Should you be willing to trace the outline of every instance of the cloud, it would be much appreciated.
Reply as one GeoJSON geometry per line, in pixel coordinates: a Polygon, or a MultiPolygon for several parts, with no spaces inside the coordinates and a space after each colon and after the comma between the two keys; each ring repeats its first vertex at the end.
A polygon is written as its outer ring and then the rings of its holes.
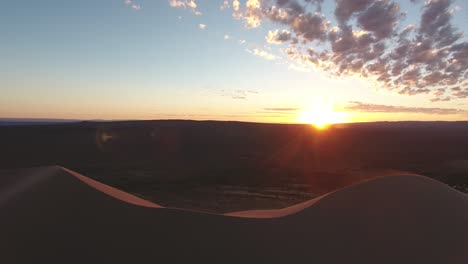
{"type": "Polygon", "coordinates": [[[282,9],[274,6],[262,9],[263,13],[260,17],[265,17],[274,23],[278,23],[288,27],[295,33],[296,37],[304,39],[306,41],[320,40],[321,41],[325,40],[327,31],[330,23],[322,14],[315,12],[308,12],[300,5],[296,2],[290,1],[285,1],[289,3],[286,9],[282,9]]]}
{"type": "Polygon", "coordinates": [[[138,4],[137,4],[132,0],[125,0],[124,3],[128,6],[129,6],[134,10],[139,11],[137,10],[141,10],[141,6],[138,4]]]}
{"type": "Polygon", "coordinates": [[[244,18],[245,20],[245,24],[247,28],[255,28],[260,26],[263,15],[261,9],[261,5],[260,0],[247,0],[246,5],[246,9],[244,18]]]}
{"type": "Polygon", "coordinates": [[[206,27],[206,24],[204,24],[200,23],[199,26],[199,28],[203,30],[206,29],[207,25],[206,27]]]}
{"type": "Polygon", "coordinates": [[[271,114],[277,115],[277,117],[289,117],[297,115],[297,112],[303,109],[295,107],[267,107],[269,108],[264,108],[259,111],[257,111],[257,113],[266,114],[272,115],[271,114]]]}
{"type": "Polygon", "coordinates": [[[290,41],[292,38],[292,36],[290,32],[286,30],[280,30],[282,31],[276,30],[274,31],[269,31],[267,36],[266,37],[267,42],[273,44],[281,44],[285,42],[290,41]]]}
{"type": "Polygon", "coordinates": [[[350,111],[362,112],[373,113],[414,113],[434,115],[454,115],[459,114],[468,115],[468,111],[467,110],[448,108],[437,108],[417,107],[413,107],[397,106],[387,105],[371,104],[360,102],[355,101],[350,103],[350,105],[344,106],[345,110],[350,111]]]}
{"type": "Polygon", "coordinates": [[[358,22],[362,29],[373,32],[377,39],[381,39],[390,37],[394,30],[398,20],[402,15],[400,11],[399,5],[393,2],[386,0],[376,1],[367,9],[360,14],[358,18],[358,22]]]}
{"type": "Polygon", "coordinates": [[[242,13],[240,9],[240,2],[237,0],[233,0],[232,3],[233,12],[232,16],[236,19],[241,19],[242,15],[242,13]]]}
{"type": "Polygon", "coordinates": [[[221,90],[221,96],[228,97],[229,97],[233,99],[241,100],[248,99],[249,96],[256,94],[258,94],[258,91],[252,90],[244,90],[239,89],[235,90],[221,90]]]}
{"type": "Polygon", "coordinates": [[[290,107],[273,107],[269,108],[263,108],[263,110],[267,111],[284,112],[294,112],[302,110],[300,109],[302,108],[290,107]]]}
{"type": "Polygon", "coordinates": [[[255,55],[256,56],[258,56],[268,60],[277,60],[279,57],[268,52],[263,50],[257,49],[249,50],[248,48],[247,51],[248,52],[255,55]]]}
{"type": "Polygon", "coordinates": [[[169,4],[171,7],[180,8],[187,8],[191,10],[191,12],[198,16],[203,14],[196,8],[198,7],[197,3],[193,0],[169,0],[169,4]]]}
{"type": "Polygon", "coordinates": [[[228,0],[224,0],[222,5],[220,6],[220,10],[222,10],[230,8],[231,6],[228,0]]]}
{"type": "Polygon", "coordinates": [[[228,40],[231,39],[231,36],[230,36],[226,34],[224,36],[224,40],[228,40]]]}
{"type": "Polygon", "coordinates": [[[340,24],[346,24],[347,22],[354,13],[360,12],[365,10],[373,1],[374,0],[357,0],[353,1],[343,0],[337,0],[337,2],[335,10],[335,15],[340,24]]]}
{"type": "Polygon", "coordinates": [[[468,86],[466,86],[463,88],[458,86],[456,87],[451,88],[452,93],[457,97],[460,98],[468,98],[468,86]]]}
{"type": "Polygon", "coordinates": [[[188,7],[193,9],[197,8],[197,5],[195,1],[191,0],[170,0],[169,3],[170,6],[173,7],[188,7]]]}

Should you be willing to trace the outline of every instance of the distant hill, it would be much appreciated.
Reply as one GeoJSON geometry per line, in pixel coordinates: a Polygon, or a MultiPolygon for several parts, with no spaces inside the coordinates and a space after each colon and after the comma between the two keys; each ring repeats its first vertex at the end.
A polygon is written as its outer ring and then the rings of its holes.
{"type": "Polygon", "coordinates": [[[68,119],[47,119],[25,118],[0,118],[0,126],[13,126],[42,125],[53,124],[57,124],[74,123],[79,122],[82,120],[68,119]]]}
{"type": "Polygon", "coordinates": [[[356,128],[360,128],[358,127],[365,128],[432,128],[430,129],[437,128],[442,129],[459,128],[457,129],[464,128],[468,128],[468,121],[390,121],[387,122],[369,122],[355,123],[343,124],[340,126],[350,126],[356,128]]]}

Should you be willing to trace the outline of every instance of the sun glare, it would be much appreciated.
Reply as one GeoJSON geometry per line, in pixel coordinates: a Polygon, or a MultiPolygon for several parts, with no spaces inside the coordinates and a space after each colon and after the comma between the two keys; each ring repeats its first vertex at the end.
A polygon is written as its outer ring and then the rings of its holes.
{"type": "Polygon", "coordinates": [[[327,128],[330,124],[341,123],[346,122],[346,113],[342,112],[336,112],[334,108],[335,108],[333,102],[322,101],[321,102],[317,102],[304,109],[299,113],[298,120],[301,123],[311,124],[319,129],[323,129],[327,128]]]}

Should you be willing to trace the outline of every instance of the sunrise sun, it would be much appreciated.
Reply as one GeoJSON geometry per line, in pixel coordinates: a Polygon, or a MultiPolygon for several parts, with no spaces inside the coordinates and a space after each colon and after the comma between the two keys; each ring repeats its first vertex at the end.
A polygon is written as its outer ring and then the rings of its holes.
{"type": "Polygon", "coordinates": [[[323,129],[327,128],[330,124],[341,123],[346,122],[346,113],[340,112],[335,111],[335,107],[333,103],[328,101],[322,101],[313,103],[306,107],[301,110],[298,117],[298,122],[303,123],[310,124],[314,126],[319,129],[323,129]]]}

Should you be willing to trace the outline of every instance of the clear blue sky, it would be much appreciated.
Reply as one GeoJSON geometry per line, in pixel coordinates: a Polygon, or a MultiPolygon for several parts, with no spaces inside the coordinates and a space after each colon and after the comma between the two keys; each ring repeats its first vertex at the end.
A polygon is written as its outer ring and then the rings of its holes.
{"type": "MultiPolygon", "coordinates": [[[[325,1],[318,16],[315,7],[300,1],[282,1],[288,3],[282,7],[275,1],[240,1],[240,10],[234,10],[235,1],[227,1],[225,8],[221,10],[224,1],[168,1],[164,0],[104,1],[81,0],[77,1],[47,0],[38,1],[13,0],[2,2],[0,13],[0,117],[74,118],[93,119],[148,119],[173,118],[237,120],[273,122],[295,122],[300,112],[316,104],[333,102],[338,111],[345,111],[348,104],[355,104],[348,121],[397,120],[454,120],[467,119],[468,105],[463,93],[468,86],[464,72],[468,64],[459,64],[457,84],[426,83],[427,92],[401,92],[409,83],[393,88],[374,84],[376,80],[357,77],[356,71],[335,77],[336,71],[310,64],[287,55],[287,49],[294,49],[297,55],[310,55],[306,49],[311,48],[318,52],[331,48],[330,33],[336,26],[343,32],[335,12],[338,5],[333,1],[325,1]],[[275,20],[267,10],[273,8],[287,10],[289,18],[299,17],[296,22],[275,20]],[[308,15],[315,18],[325,16],[323,32],[308,30],[317,25],[308,20],[299,20],[308,15]],[[270,31],[274,33],[285,29],[287,41],[273,41],[266,38],[270,31]],[[435,108],[447,108],[459,110],[456,114],[438,113],[435,108]],[[306,7],[302,11],[295,12],[289,2],[296,2],[306,7]],[[260,25],[250,25],[249,19],[258,19],[260,25]],[[441,87],[445,89],[443,95],[436,93],[441,87]],[[298,44],[294,44],[294,37],[298,37],[298,44]],[[322,33],[327,40],[319,38],[322,33]],[[461,91],[451,89],[458,86],[461,91]]],[[[396,1],[400,6],[400,13],[407,12],[405,17],[399,15],[393,34],[399,33],[408,25],[413,24],[417,27],[412,34],[416,36],[424,10],[424,1],[412,5],[407,1],[396,1]]],[[[376,36],[384,34],[385,24],[376,28],[366,23],[363,18],[372,19],[372,13],[362,16],[375,1],[369,1],[369,5],[360,11],[354,12],[346,23],[353,26],[355,36],[367,32],[376,36]]],[[[452,16],[450,24],[460,32],[468,27],[468,1],[454,0],[449,3],[452,16]]],[[[388,41],[386,48],[387,56],[396,46],[396,37],[385,36],[381,41],[388,41]]],[[[464,35],[451,45],[467,43],[464,35]]],[[[444,15],[442,8],[432,3],[435,10],[444,15]]],[[[417,77],[421,79],[430,73],[424,70],[417,77]]],[[[335,69],[345,62],[334,60],[335,69]]],[[[353,56],[364,56],[362,51],[356,51],[353,56]]],[[[322,66],[333,59],[321,60],[322,66]]],[[[389,7],[392,1],[380,1],[389,7]]],[[[358,7],[344,6],[348,11],[358,7]]],[[[394,65],[396,61],[388,61],[388,65],[394,65]]]]}

